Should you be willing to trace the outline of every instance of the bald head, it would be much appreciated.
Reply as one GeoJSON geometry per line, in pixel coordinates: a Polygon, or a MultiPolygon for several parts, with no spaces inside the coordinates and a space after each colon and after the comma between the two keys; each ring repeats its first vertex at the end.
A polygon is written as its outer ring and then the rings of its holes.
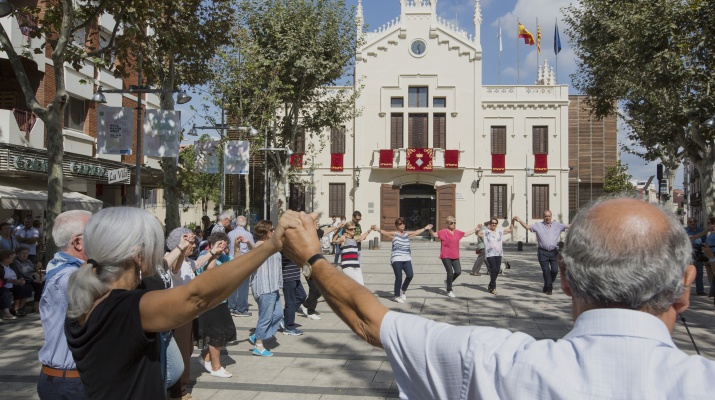
{"type": "Polygon", "coordinates": [[[568,283],[573,295],[595,307],[621,307],[659,313],[668,308],[683,291],[682,277],[690,261],[690,243],[682,227],[671,211],[631,198],[614,198],[601,200],[580,211],[574,220],[566,239],[563,257],[568,283]]]}

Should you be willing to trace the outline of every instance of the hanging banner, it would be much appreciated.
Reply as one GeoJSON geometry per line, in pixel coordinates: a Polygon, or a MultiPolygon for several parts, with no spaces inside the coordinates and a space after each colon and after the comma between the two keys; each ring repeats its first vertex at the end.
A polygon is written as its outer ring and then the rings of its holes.
{"type": "Polygon", "coordinates": [[[248,175],[249,171],[250,147],[249,141],[228,140],[224,146],[224,174],[229,175],[248,175]]]}
{"type": "Polygon", "coordinates": [[[406,151],[406,170],[411,171],[417,172],[424,171],[433,171],[433,149],[429,148],[408,148],[406,151]]]}
{"type": "Polygon", "coordinates": [[[195,168],[198,173],[217,174],[219,171],[218,164],[219,166],[218,155],[219,144],[217,140],[208,139],[200,140],[194,143],[195,163],[195,168]]]}
{"type": "Polygon", "coordinates": [[[145,156],[162,157],[178,157],[179,151],[181,112],[172,110],[146,110],[143,127],[144,131],[144,149],[143,153],[145,156]]]}
{"type": "Polygon", "coordinates": [[[129,155],[132,154],[133,136],[133,128],[134,110],[129,107],[114,107],[102,106],[98,108],[97,129],[97,154],[129,155]]]}

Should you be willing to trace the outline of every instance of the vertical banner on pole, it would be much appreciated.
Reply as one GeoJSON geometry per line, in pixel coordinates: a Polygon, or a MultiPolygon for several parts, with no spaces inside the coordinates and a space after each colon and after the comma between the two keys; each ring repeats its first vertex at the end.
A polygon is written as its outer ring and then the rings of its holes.
{"type": "Polygon", "coordinates": [[[195,163],[195,167],[198,172],[209,174],[216,174],[219,172],[218,163],[218,155],[219,143],[215,140],[209,139],[207,140],[200,140],[194,143],[195,163]]]}
{"type": "Polygon", "coordinates": [[[228,174],[249,175],[250,144],[248,141],[229,140],[224,147],[224,173],[228,174]]]}
{"type": "Polygon", "coordinates": [[[134,109],[127,107],[114,107],[102,106],[98,108],[97,129],[97,154],[132,155],[133,133],[132,125],[133,127],[134,109]]]}
{"type": "Polygon", "coordinates": [[[144,155],[156,157],[178,157],[179,153],[179,149],[181,112],[172,110],[145,110],[144,127],[144,155]]]}

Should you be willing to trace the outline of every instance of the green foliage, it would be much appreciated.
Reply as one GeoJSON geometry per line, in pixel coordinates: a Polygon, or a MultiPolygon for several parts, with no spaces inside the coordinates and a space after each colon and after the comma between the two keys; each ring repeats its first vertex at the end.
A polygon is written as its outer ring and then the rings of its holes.
{"type": "Polygon", "coordinates": [[[604,178],[604,193],[631,193],[635,192],[635,187],[631,184],[632,176],[628,172],[628,164],[622,164],[621,160],[618,160],[615,166],[607,167],[606,174],[604,178]]]}
{"type": "Polygon", "coordinates": [[[219,174],[208,174],[197,172],[195,162],[194,145],[182,149],[179,158],[178,183],[178,188],[188,199],[190,203],[196,203],[201,202],[203,213],[206,214],[208,202],[212,201],[217,205],[219,201],[219,174]]]}

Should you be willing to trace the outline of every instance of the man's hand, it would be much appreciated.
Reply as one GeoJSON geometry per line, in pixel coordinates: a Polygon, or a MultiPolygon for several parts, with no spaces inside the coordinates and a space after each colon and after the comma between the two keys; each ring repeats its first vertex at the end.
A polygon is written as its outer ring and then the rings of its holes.
{"type": "Polygon", "coordinates": [[[283,243],[283,250],[286,255],[298,265],[302,265],[306,263],[309,258],[315,254],[321,253],[321,246],[315,228],[314,222],[317,217],[317,213],[306,214],[303,212],[298,213],[290,210],[284,213],[281,222],[285,218],[295,227],[291,229],[286,229],[282,235],[283,243]]]}

